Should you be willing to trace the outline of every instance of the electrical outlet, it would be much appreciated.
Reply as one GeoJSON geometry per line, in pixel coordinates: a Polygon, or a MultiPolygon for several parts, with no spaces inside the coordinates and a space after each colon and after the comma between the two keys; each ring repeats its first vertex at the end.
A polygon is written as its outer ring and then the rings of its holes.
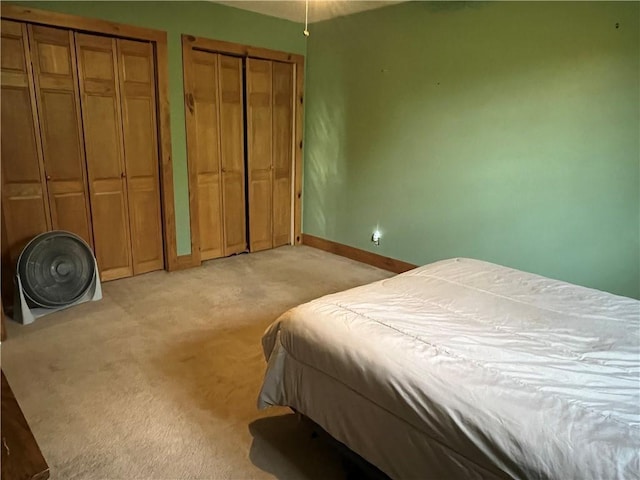
{"type": "Polygon", "coordinates": [[[379,231],[375,230],[377,231],[374,231],[371,237],[371,241],[377,246],[381,245],[380,244],[381,235],[379,231]]]}

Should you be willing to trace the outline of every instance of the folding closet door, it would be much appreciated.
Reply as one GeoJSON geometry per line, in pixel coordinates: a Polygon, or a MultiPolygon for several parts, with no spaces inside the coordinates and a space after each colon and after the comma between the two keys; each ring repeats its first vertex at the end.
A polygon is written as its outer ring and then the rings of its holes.
{"type": "MultiPolygon", "coordinates": [[[[194,250],[203,260],[245,251],[260,251],[291,243],[294,205],[293,186],[294,139],[296,115],[295,90],[297,64],[289,63],[292,59],[281,61],[243,56],[251,53],[244,49],[230,49],[228,44],[183,36],[183,57],[188,161],[194,250]],[[218,48],[239,52],[237,57],[213,52],[218,48]]],[[[274,53],[275,58],[283,58],[281,53],[274,53]]],[[[269,55],[260,50],[257,54],[269,55]]]]}
{"type": "Polygon", "coordinates": [[[164,268],[163,256],[162,223],[160,205],[159,169],[157,135],[155,77],[152,45],[147,42],[134,41],[118,39],[116,43],[118,56],[118,71],[121,90],[122,117],[123,121],[124,160],[126,169],[126,182],[132,243],[131,247],[134,275],[164,268]]]}
{"type": "Polygon", "coordinates": [[[184,85],[190,91],[186,100],[188,111],[186,116],[187,132],[188,154],[195,171],[191,173],[195,176],[199,238],[199,244],[201,261],[224,256],[223,216],[221,182],[220,147],[218,109],[218,54],[193,50],[185,64],[185,69],[188,85],[184,85]]]}
{"type": "Polygon", "coordinates": [[[276,247],[291,243],[292,185],[293,135],[293,101],[294,97],[293,76],[293,64],[278,62],[273,62],[273,161],[273,239],[272,246],[276,247]]]}
{"type": "Polygon", "coordinates": [[[247,58],[246,62],[247,118],[248,167],[249,237],[251,251],[258,251],[273,248],[272,219],[273,203],[272,146],[273,135],[272,102],[272,61],[247,58]]]}
{"type": "Polygon", "coordinates": [[[291,243],[292,181],[294,92],[293,65],[281,62],[247,58],[247,110],[249,209],[250,241],[251,251],[258,251],[291,243]]]}
{"type": "Polygon", "coordinates": [[[26,243],[36,235],[49,230],[51,225],[45,184],[37,114],[26,25],[21,23],[2,20],[1,25],[1,114],[2,139],[1,144],[2,166],[2,242],[3,266],[8,266],[13,270],[18,257],[26,243]]]}
{"type": "Polygon", "coordinates": [[[247,247],[246,230],[245,184],[244,151],[244,119],[243,70],[241,58],[222,55],[218,55],[220,140],[223,203],[224,239],[224,256],[245,252],[247,247]]]}
{"type": "Polygon", "coordinates": [[[86,178],[85,158],[80,115],[80,107],[73,33],[68,30],[30,25],[28,29],[32,56],[44,162],[52,224],[52,228],[70,231],[82,237],[89,245],[93,246],[90,211],[86,178]]]}
{"type": "Polygon", "coordinates": [[[120,102],[119,79],[116,55],[116,42],[114,38],[75,33],[86,157],[91,203],[95,251],[102,279],[106,281],[133,275],[127,194],[127,188],[120,102]]]}
{"type": "Polygon", "coordinates": [[[192,170],[192,182],[196,187],[199,247],[201,260],[205,260],[239,253],[246,250],[246,223],[244,177],[244,131],[243,82],[242,59],[199,50],[188,50],[184,56],[185,74],[187,141],[189,160],[192,170]]]}

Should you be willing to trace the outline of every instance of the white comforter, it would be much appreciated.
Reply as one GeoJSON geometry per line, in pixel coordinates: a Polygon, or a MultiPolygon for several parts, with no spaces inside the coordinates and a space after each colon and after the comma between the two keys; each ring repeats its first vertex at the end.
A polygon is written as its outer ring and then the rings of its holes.
{"type": "Polygon", "coordinates": [[[269,364],[258,406],[288,405],[309,416],[342,442],[392,476],[401,478],[484,477],[583,479],[639,478],[640,462],[640,302],[479,261],[466,259],[452,259],[428,265],[386,280],[317,299],[286,312],[266,332],[262,342],[269,364]]]}

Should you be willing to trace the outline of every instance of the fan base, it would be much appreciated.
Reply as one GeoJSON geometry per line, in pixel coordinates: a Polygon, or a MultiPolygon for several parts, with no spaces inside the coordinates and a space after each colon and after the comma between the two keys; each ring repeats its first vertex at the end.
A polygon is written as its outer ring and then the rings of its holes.
{"type": "Polygon", "coordinates": [[[16,282],[17,286],[15,293],[13,319],[14,320],[25,325],[33,323],[37,318],[83,303],[90,301],[97,301],[102,299],[102,295],[101,282],[99,276],[97,263],[95,263],[95,270],[96,274],[92,285],[83,296],[74,303],[59,307],[49,308],[36,307],[29,303],[25,297],[19,273],[16,276],[16,282]]]}

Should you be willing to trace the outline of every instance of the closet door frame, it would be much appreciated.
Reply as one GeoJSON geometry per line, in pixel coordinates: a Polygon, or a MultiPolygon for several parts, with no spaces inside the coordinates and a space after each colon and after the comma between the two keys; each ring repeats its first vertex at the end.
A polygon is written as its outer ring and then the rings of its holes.
{"type": "Polygon", "coordinates": [[[156,75],[156,89],[158,133],[157,137],[158,141],[161,207],[162,213],[163,245],[165,261],[165,269],[169,271],[177,270],[184,267],[177,255],[176,230],[174,199],[173,168],[171,152],[170,117],[169,102],[167,36],[166,32],[102,20],[13,5],[2,5],[1,18],[28,23],[69,29],[81,33],[110,35],[119,38],[150,42],[154,51],[154,64],[156,75]]]}
{"type": "MultiPolygon", "coordinates": [[[[292,147],[293,153],[292,182],[292,226],[291,245],[302,245],[301,222],[303,148],[303,126],[304,56],[280,51],[187,35],[182,35],[183,71],[186,77],[187,66],[185,61],[190,58],[192,50],[197,50],[245,58],[249,57],[257,59],[277,61],[292,64],[294,72],[294,119],[293,126],[294,130],[292,147]]],[[[197,266],[201,264],[199,249],[199,232],[198,217],[192,213],[198,211],[197,184],[197,179],[194,175],[196,167],[189,159],[187,154],[187,163],[189,183],[189,193],[190,221],[192,252],[192,266],[197,266]]],[[[190,90],[186,79],[184,85],[185,103],[185,109],[189,108],[190,90]]]]}

